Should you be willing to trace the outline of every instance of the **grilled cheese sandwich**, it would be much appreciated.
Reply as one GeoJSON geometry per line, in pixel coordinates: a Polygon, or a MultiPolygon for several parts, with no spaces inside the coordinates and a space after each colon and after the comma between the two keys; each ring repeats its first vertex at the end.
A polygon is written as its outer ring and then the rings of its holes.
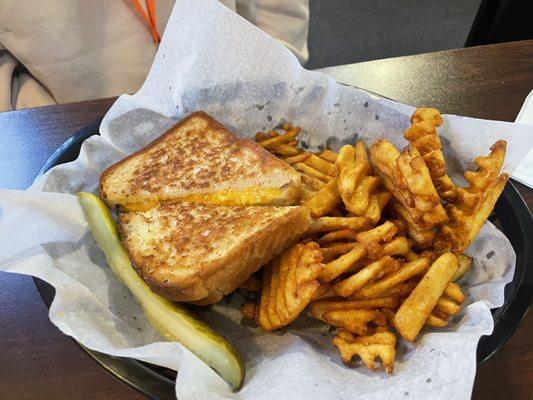
{"type": "Polygon", "coordinates": [[[231,205],[291,205],[296,203],[299,198],[300,175],[289,165],[278,159],[256,143],[246,139],[238,139],[221,124],[203,112],[197,112],[192,114],[147,146],[104,171],[100,180],[100,196],[110,206],[122,205],[126,210],[145,210],[156,205],[162,201],[191,201],[210,204],[231,205]]]}

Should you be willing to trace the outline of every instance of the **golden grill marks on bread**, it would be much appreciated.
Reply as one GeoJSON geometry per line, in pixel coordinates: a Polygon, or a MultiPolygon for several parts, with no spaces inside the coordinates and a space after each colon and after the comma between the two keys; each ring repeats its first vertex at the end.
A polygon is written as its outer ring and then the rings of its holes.
{"type": "Polygon", "coordinates": [[[137,212],[119,212],[119,224],[123,243],[136,270],[153,291],[170,300],[209,304],[217,302],[225,295],[233,291],[253,273],[299,239],[308,228],[310,218],[309,213],[304,207],[242,206],[229,207],[185,202],[163,202],[147,211],[137,212]]]}
{"type": "Polygon", "coordinates": [[[291,166],[280,160],[256,143],[247,139],[238,139],[221,124],[203,112],[196,112],[187,117],[160,137],[147,146],[104,171],[100,180],[100,196],[110,206],[121,205],[131,211],[146,210],[162,201],[189,201],[230,205],[292,205],[299,199],[300,176],[291,166]]]}

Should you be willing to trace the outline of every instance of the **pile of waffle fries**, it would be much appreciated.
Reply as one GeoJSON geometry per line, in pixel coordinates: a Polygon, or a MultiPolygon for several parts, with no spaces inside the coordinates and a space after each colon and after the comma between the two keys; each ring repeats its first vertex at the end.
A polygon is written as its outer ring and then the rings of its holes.
{"type": "Polygon", "coordinates": [[[397,336],[413,342],[424,327],[446,327],[451,318],[459,313],[465,297],[456,281],[468,271],[473,261],[463,253],[475,238],[491,212],[508,178],[507,174],[500,174],[506,151],[506,142],[501,140],[492,145],[490,155],[475,158],[477,170],[464,173],[468,187],[457,187],[448,175],[437,129],[443,122],[439,110],[421,107],[412,114],[411,124],[403,135],[410,142],[401,152],[389,141],[382,139],[375,141],[368,149],[363,141],[342,147],[337,154],[329,149],[314,154],[298,147],[300,128],[285,124],[278,130],[257,133],[255,139],[263,147],[291,165],[301,176],[302,204],[308,208],[313,219],[305,238],[290,248],[243,285],[245,289],[259,292],[259,302],[244,304],[241,310],[244,316],[254,319],[263,330],[271,331],[286,326],[306,310],[311,316],[336,328],[333,343],[339,350],[343,362],[348,363],[357,355],[368,368],[374,368],[378,357],[387,372],[392,373],[395,361],[397,336]]]}

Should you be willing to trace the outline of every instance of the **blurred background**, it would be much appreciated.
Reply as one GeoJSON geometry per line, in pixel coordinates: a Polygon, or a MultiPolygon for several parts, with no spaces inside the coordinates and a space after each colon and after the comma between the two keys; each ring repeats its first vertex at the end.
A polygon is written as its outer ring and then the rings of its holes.
{"type": "MultiPolygon", "coordinates": [[[[0,111],[111,97],[136,92],[144,80],[151,66],[175,0],[0,0],[0,111]]],[[[219,0],[224,5],[282,43],[309,69],[340,65],[379,59],[533,38],[533,0],[258,0],[219,0]]],[[[199,0],[177,4],[177,9],[195,4],[202,5],[199,0]]]]}
{"type": "Polygon", "coordinates": [[[327,0],[310,0],[310,22],[308,42],[310,58],[305,67],[310,69],[391,57],[423,53],[464,47],[466,41],[480,5],[480,0],[327,0]]]}

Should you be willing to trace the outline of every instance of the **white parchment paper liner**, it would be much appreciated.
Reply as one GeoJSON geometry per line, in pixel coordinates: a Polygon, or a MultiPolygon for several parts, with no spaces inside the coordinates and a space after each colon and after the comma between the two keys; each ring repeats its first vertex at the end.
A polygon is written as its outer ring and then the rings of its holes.
{"type": "MultiPolygon", "coordinates": [[[[165,342],[150,326],[130,294],[114,277],[92,237],[73,194],[81,190],[96,192],[99,176],[105,168],[148,143],[186,114],[196,110],[205,110],[225,124],[239,136],[250,136],[259,130],[267,130],[286,120],[304,128],[303,143],[313,148],[328,146],[336,148],[359,137],[371,142],[378,137],[386,137],[400,146],[406,145],[400,132],[408,125],[412,107],[372,96],[361,90],[338,84],[324,74],[303,70],[289,51],[214,0],[178,0],[166,29],[164,37],[146,82],[136,95],[122,95],[106,116],[101,127],[101,136],[88,138],[76,161],[56,167],[37,180],[27,192],[0,190],[0,269],[39,277],[56,287],[56,296],[50,311],[50,318],[55,325],[87,347],[108,354],[131,357],[179,370],[176,386],[178,397],[184,399],[295,399],[344,399],[360,397],[367,399],[411,398],[460,399],[470,397],[476,366],[476,347],[480,336],[492,333],[493,325],[490,308],[503,305],[505,284],[512,281],[516,257],[506,237],[488,222],[469,251],[477,263],[462,283],[468,287],[468,304],[448,329],[424,333],[414,346],[400,342],[394,375],[344,367],[323,325],[304,316],[291,326],[276,333],[267,334],[242,322],[237,308],[241,299],[236,297],[199,313],[233,342],[245,359],[248,372],[245,387],[237,394],[230,393],[225,385],[211,370],[178,344],[165,342]]],[[[532,128],[524,125],[447,115],[440,131],[453,176],[459,176],[477,154],[486,154],[490,145],[502,137],[509,142],[504,170],[511,173],[530,148],[528,137],[532,128]]]]}

